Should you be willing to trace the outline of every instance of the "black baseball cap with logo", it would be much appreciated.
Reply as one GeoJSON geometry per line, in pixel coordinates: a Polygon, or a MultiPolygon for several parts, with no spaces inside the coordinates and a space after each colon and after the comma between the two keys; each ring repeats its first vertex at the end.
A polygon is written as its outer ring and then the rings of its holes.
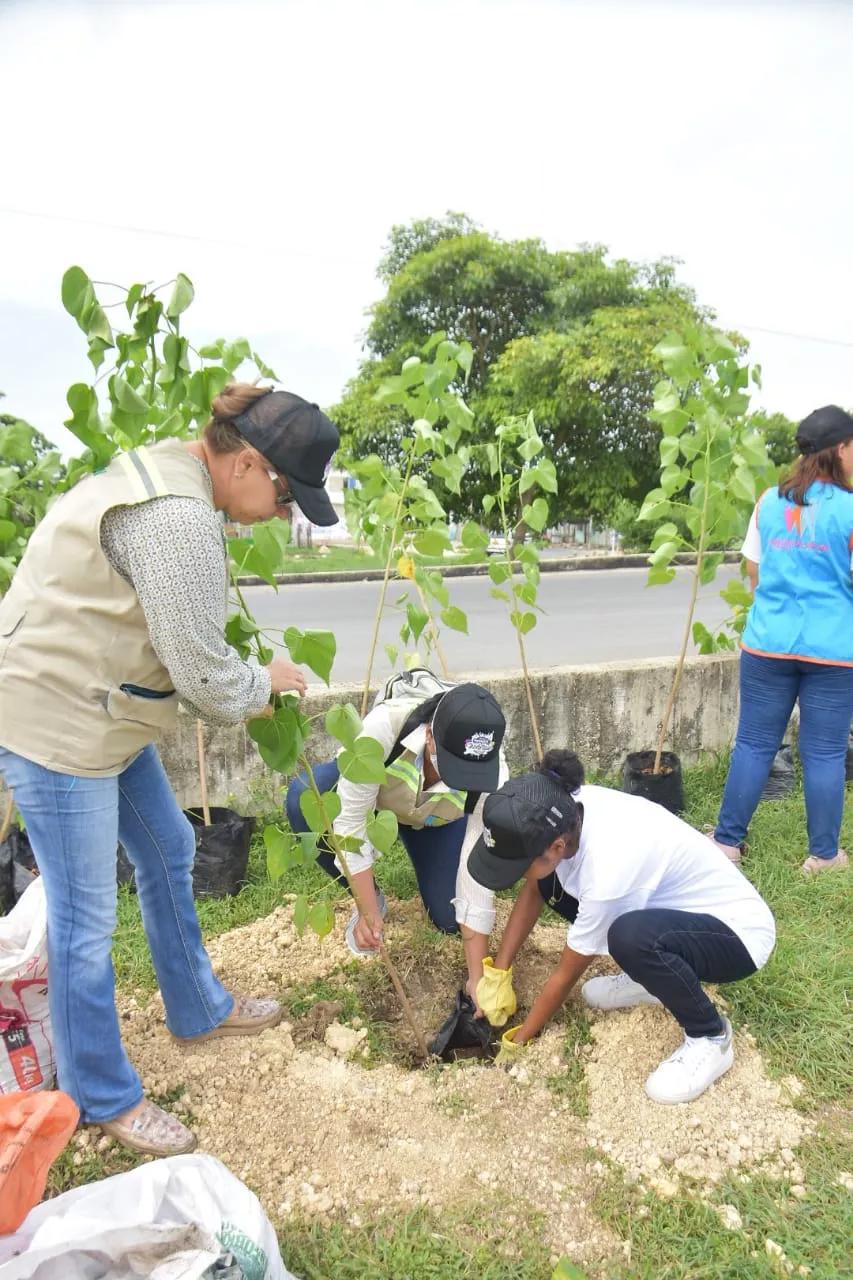
{"type": "Polygon", "coordinates": [[[440,699],[432,720],[432,731],[436,747],[438,774],[448,786],[457,790],[485,792],[493,791],[498,785],[500,765],[499,755],[506,728],[505,718],[497,701],[486,689],[474,683],[464,683],[450,690],[440,699]]]}
{"type": "Polygon", "coordinates": [[[836,405],[828,405],[814,411],[799,424],[796,433],[796,441],[801,453],[805,455],[816,453],[853,438],[853,417],[836,405]]]}
{"type": "Polygon", "coordinates": [[[487,889],[497,891],[509,888],[524,875],[528,868],[561,834],[574,829],[578,819],[577,805],[571,795],[555,781],[540,773],[529,773],[511,779],[486,799],[483,810],[484,832],[471,851],[468,862],[468,869],[472,877],[487,889]]]}
{"type": "Polygon", "coordinates": [[[340,443],[339,431],[318,406],[292,393],[281,391],[271,391],[256,401],[243,413],[230,421],[242,437],[262,454],[276,471],[286,477],[296,501],[307,518],[317,526],[331,526],[339,521],[325,488],[325,480],[332,458],[340,443]]]}

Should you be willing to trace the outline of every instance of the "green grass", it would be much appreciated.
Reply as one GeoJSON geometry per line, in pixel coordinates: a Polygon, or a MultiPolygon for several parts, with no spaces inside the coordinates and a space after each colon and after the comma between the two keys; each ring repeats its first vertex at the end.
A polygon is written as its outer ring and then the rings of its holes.
{"type": "Polygon", "coordinates": [[[519,1230],[506,1231],[507,1202],[490,1207],[478,1204],[476,1209],[436,1215],[422,1209],[408,1214],[381,1214],[360,1230],[349,1229],[341,1224],[288,1222],[281,1239],[282,1256],[288,1268],[302,1280],[546,1280],[552,1271],[537,1222],[524,1224],[519,1230]]]}
{"type": "Polygon", "coordinates": [[[564,1009],[565,1031],[563,1054],[566,1065],[560,1072],[548,1078],[546,1083],[550,1091],[568,1103],[571,1113],[580,1118],[588,1117],[588,1088],[583,1053],[583,1047],[592,1043],[592,1038],[589,1019],[580,1005],[573,1003],[564,1009]]]}
{"type": "MultiPolygon", "coordinates": [[[[736,1175],[714,1191],[710,1206],[685,1192],[666,1202],[625,1184],[620,1171],[614,1167],[597,1195],[596,1208],[606,1223],[633,1247],[630,1261],[616,1259],[591,1274],[631,1280],[746,1280],[783,1274],[765,1250],[765,1238],[777,1242],[795,1265],[809,1265],[816,1280],[840,1280],[853,1274],[853,1195],[836,1182],[840,1170],[853,1171],[853,1018],[851,1014],[851,976],[853,972],[853,914],[850,873],[830,873],[807,881],[798,870],[807,850],[802,789],[785,799],[760,805],[752,825],[744,871],[768,901],[777,919],[778,945],[766,968],[749,980],[723,988],[736,1026],[749,1025],[773,1073],[796,1075],[807,1087],[798,1105],[818,1115],[819,1128],[797,1154],[805,1172],[806,1199],[795,1200],[786,1185],[758,1175],[743,1183],[736,1175]],[[743,1231],[727,1231],[713,1206],[733,1204],[743,1219],[743,1231]]],[[[424,1277],[548,1280],[552,1270],[536,1226],[521,1219],[508,1231],[473,1204],[438,1219],[427,1211],[373,1217],[356,1231],[338,1222],[289,1222],[281,1237],[285,1263],[303,1280],[424,1277]],[[512,1258],[498,1252],[504,1242],[512,1248],[512,1258]]],[[[268,913],[293,893],[325,894],[338,892],[316,865],[294,869],[275,885],[267,879],[262,839],[254,837],[248,885],[237,898],[198,904],[206,938],[268,913]]],[[[386,977],[380,966],[351,966],[286,994],[292,1016],[305,1015],[318,999],[341,1001],[343,1018],[362,1017],[369,1031],[370,1064],[395,1059],[391,1030],[369,1012],[380,1005],[386,977]]],[[[135,898],[122,891],[116,946],[118,980],[152,990],[154,981],[135,898]]],[[[565,1013],[565,1070],[547,1082],[580,1118],[586,1114],[586,1088],[582,1049],[590,1035],[584,1017],[565,1013]]],[[[686,771],[687,819],[699,828],[715,821],[729,761],[721,758],[686,771]]],[[[50,1185],[52,1192],[134,1166],[138,1159],[113,1149],[103,1153],[89,1150],[76,1166],[68,1150],[53,1168],[50,1185]]],[[[418,893],[413,869],[400,843],[378,863],[377,878],[389,896],[406,901],[418,893]]],[[[436,933],[425,925],[423,938],[415,930],[405,943],[420,968],[438,963],[436,933]]],[[[847,806],[841,843],[853,843],[853,811],[847,806]]]]}
{"type": "MultiPolygon", "coordinates": [[[[384,561],[378,556],[366,553],[362,550],[352,547],[329,546],[327,554],[319,554],[318,547],[306,548],[291,547],[288,551],[283,572],[295,574],[319,572],[354,572],[366,570],[384,570],[384,561]]],[[[465,552],[445,557],[419,557],[419,562],[429,566],[474,564],[483,562],[475,552],[465,552]]]]}
{"type": "Polygon", "coordinates": [[[596,1198],[596,1208],[607,1225],[631,1244],[631,1261],[607,1270],[613,1280],[748,1280],[785,1274],[768,1256],[765,1243],[768,1238],[780,1246],[795,1268],[810,1267],[812,1280],[848,1280],[853,1273],[853,1194],[838,1183],[838,1171],[853,1169],[853,1112],[839,1110],[828,1116],[817,1133],[802,1145],[799,1158],[804,1168],[805,1199],[795,1199],[787,1185],[757,1174],[744,1183],[736,1176],[715,1189],[709,1204],[685,1194],[666,1202],[625,1185],[620,1172],[613,1170],[596,1198]],[[732,1205],[742,1218],[742,1231],[725,1228],[714,1206],[732,1205]]]}

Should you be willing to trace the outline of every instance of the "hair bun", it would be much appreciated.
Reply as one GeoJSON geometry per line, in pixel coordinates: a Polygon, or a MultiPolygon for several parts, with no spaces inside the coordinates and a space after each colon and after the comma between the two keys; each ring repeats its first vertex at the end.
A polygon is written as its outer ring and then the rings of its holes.
{"type": "Polygon", "coordinates": [[[551,776],[570,793],[577,791],[584,783],[585,779],[584,766],[575,752],[567,749],[553,749],[546,752],[541,760],[534,766],[534,770],[543,774],[551,776]]]}

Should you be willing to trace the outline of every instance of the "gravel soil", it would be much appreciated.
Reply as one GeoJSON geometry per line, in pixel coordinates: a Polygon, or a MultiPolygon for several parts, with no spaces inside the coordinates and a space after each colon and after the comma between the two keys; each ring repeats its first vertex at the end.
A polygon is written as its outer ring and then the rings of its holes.
{"type": "MultiPolygon", "coordinates": [[[[484,1224],[499,1203],[501,1228],[511,1238],[514,1220],[543,1212],[549,1246],[583,1263],[609,1257],[618,1246],[591,1209],[597,1185],[613,1160],[633,1181],[671,1197],[682,1183],[701,1192],[728,1173],[761,1167],[796,1184],[803,1178],[794,1151],[808,1124],[794,1104],[798,1081],[771,1081],[748,1030],[736,1028],[735,1067],[694,1104],[671,1107],[656,1106],[644,1094],[645,1076],[680,1043],[680,1030],[665,1011],[651,1006],[590,1016],[590,1044],[575,1037],[567,1059],[567,1026],[552,1025],[510,1071],[477,1061],[414,1067],[414,1041],[379,962],[353,962],[342,938],[348,908],[340,907],[334,932],[321,942],[310,932],[297,936],[289,906],[211,941],[209,949],[216,970],[229,989],[244,995],[277,995],[289,1010],[289,1020],[255,1038],[225,1038],[188,1049],[173,1042],[165,1031],[161,999],[125,992],[119,997],[125,1043],[150,1095],[179,1096],[172,1108],[191,1122],[203,1150],[220,1158],[255,1191],[281,1233],[292,1216],[335,1215],[357,1226],[381,1210],[425,1204],[437,1209],[482,1203],[484,1224]],[[326,979],[322,998],[312,999],[308,985],[326,979]]],[[[449,1010],[462,973],[461,943],[426,929],[419,903],[393,903],[385,936],[428,1039],[449,1010]]],[[[538,925],[515,966],[520,1006],[527,1007],[565,944],[562,926],[538,925]]],[[[610,971],[610,961],[596,962],[591,973],[610,971]]]]}

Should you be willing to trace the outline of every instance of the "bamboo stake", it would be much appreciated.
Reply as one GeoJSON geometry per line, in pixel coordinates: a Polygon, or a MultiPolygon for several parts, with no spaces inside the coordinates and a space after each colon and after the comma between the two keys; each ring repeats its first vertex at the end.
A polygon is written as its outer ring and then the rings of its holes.
{"type": "Polygon", "coordinates": [[[197,743],[202,809],[205,826],[211,826],[210,808],[208,802],[208,794],[206,772],[206,760],[203,730],[203,723],[201,719],[197,719],[197,743]]]}

